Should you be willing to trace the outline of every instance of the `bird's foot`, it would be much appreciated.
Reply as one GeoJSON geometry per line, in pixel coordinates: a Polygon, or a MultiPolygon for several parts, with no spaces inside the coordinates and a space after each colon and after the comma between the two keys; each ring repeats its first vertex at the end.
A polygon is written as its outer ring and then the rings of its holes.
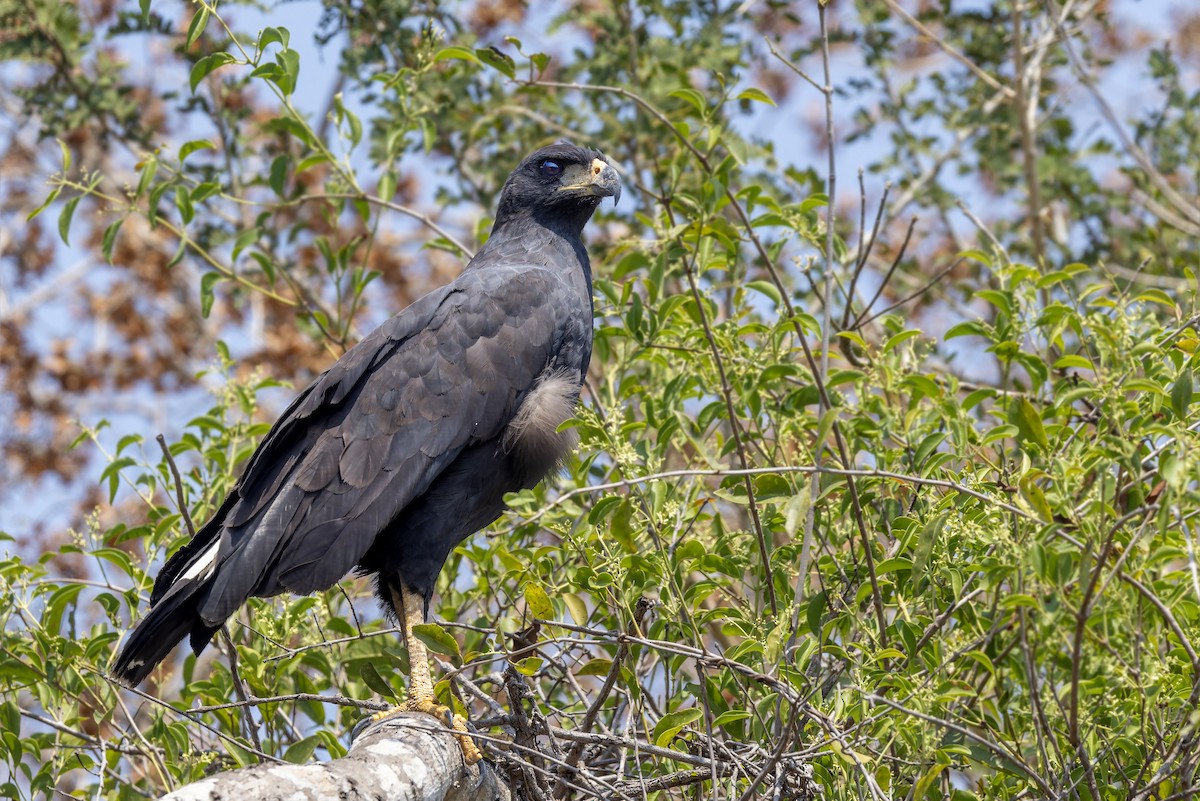
{"type": "Polygon", "coordinates": [[[460,745],[466,765],[472,765],[482,760],[482,754],[470,736],[465,718],[452,712],[450,708],[439,703],[434,698],[412,698],[397,706],[377,713],[371,716],[371,720],[380,721],[401,713],[414,712],[431,716],[448,725],[460,745]]]}

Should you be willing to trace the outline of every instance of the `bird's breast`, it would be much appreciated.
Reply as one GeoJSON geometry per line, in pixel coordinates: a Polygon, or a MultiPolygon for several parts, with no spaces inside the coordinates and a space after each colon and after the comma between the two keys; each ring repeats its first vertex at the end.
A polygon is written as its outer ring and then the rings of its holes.
{"type": "Polygon", "coordinates": [[[575,370],[559,370],[543,374],[525,397],[505,431],[502,440],[502,447],[517,463],[531,481],[536,482],[562,462],[574,448],[578,439],[573,429],[560,432],[557,428],[573,416],[580,389],[579,373],[575,370]]]}

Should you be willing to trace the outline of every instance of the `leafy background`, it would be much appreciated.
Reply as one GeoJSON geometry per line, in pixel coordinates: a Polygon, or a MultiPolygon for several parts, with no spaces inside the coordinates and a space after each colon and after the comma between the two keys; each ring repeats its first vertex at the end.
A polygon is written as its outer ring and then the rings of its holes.
{"type": "Polygon", "coordinates": [[[452,555],[424,638],[439,655],[442,697],[470,712],[492,756],[523,797],[794,798],[1183,798],[1195,791],[1200,693],[1195,432],[1197,76],[1200,20],[1184,3],[777,3],[576,2],[538,11],[517,3],[325,2],[314,33],[287,29],[295,6],[0,0],[4,157],[0,161],[0,357],[5,530],[0,574],[0,795],[138,798],[255,760],[304,761],[341,755],[352,723],[402,692],[406,655],[360,579],[312,597],[253,601],[203,656],[178,655],[139,692],[118,689],[103,672],[120,634],[143,612],[155,567],[219,501],[281,404],[373,324],[455,273],[486,235],[498,186],[524,153],[561,136],[602,148],[623,166],[627,198],[588,227],[598,297],[595,357],[579,417],[580,455],[560,477],[510,499],[511,513],[452,555]]]}

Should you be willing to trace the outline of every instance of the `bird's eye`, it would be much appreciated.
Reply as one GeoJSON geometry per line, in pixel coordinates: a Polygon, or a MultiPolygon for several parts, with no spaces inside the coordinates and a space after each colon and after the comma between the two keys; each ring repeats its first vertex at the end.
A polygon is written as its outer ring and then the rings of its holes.
{"type": "Polygon", "coordinates": [[[558,162],[551,160],[541,162],[540,169],[541,174],[548,177],[555,177],[562,173],[562,167],[558,162]]]}

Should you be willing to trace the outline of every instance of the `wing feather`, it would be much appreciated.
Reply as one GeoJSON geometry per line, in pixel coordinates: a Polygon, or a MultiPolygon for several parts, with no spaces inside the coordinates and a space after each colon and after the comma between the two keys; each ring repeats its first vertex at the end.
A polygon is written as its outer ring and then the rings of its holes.
{"type": "Polygon", "coordinates": [[[450,286],[419,300],[351,349],[296,400],[274,426],[252,458],[236,489],[238,499],[225,517],[212,589],[199,612],[207,623],[223,622],[250,594],[269,595],[285,590],[303,593],[330,587],[359,561],[381,531],[469,445],[499,438],[523,397],[554,358],[560,313],[554,302],[557,279],[551,272],[523,266],[469,271],[450,286]]]}

